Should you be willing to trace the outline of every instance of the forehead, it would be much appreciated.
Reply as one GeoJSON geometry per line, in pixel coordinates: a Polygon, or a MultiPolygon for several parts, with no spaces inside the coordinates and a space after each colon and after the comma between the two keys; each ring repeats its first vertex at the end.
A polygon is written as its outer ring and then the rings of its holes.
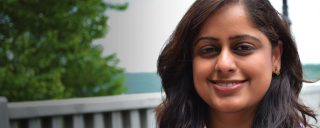
{"type": "Polygon", "coordinates": [[[202,29],[208,28],[210,26],[215,26],[224,27],[222,26],[231,27],[229,26],[235,27],[239,26],[241,24],[246,25],[251,27],[255,27],[254,26],[251,21],[250,21],[244,6],[239,3],[231,3],[223,6],[211,14],[203,24],[201,28],[202,29]]]}
{"type": "Polygon", "coordinates": [[[250,19],[248,14],[244,6],[240,3],[231,3],[225,5],[220,8],[215,12],[208,17],[202,25],[199,33],[198,36],[215,36],[223,38],[226,36],[230,37],[231,36],[236,36],[240,34],[244,34],[256,36],[264,36],[264,35],[260,30],[256,28],[254,24],[250,19]]]}

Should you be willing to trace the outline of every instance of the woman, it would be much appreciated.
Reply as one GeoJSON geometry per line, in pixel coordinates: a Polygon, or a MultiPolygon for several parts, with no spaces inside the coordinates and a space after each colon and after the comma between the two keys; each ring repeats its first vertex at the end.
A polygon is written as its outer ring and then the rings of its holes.
{"type": "Polygon", "coordinates": [[[165,100],[157,109],[157,115],[158,127],[163,128],[252,128],[289,128],[312,127],[306,120],[308,116],[316,119],[313,111],[299,102],[298,98],[302,85],[302,67],[294,40],[292,38],[288,25],[267,0],[196,0],[180,22],[159,57],[158,62],[158,72],[162,80],[163,88],[166,94],[165,100]]]}

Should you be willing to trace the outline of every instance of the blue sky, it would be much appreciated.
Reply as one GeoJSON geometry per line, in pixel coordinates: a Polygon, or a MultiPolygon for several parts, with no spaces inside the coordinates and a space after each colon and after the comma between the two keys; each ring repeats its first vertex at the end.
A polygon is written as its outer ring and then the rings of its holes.
{"type": "MultiPolygon", "coordinates": [[[[109,31],[106,37],[98,40],[96,42],[103,45],[105,50],[105,54],[116,53],[120,61],[119,66],[125,68],[127,72],[156,72],[156,64],[157,58],[164,44],[185,12],[195,0],[107,0],[112,3],[129,2],[129,6],[127,10],[122,12],[116,11],[108,11],[107,14],[109,17],[109,31]]],[[[318,39],[320,31],[320,15],[316,14],[320,12],[318,7],[320,4],[320,0],[288,0],[289,8],[289,16],[292,22],[292,31],[297,43],[302,63],[306,64],[315,63],[320,63],[320,40],[318,39]]],[[[271,2],[278,11],[282,12],[282,0],[270,0],[271,2]]]]}

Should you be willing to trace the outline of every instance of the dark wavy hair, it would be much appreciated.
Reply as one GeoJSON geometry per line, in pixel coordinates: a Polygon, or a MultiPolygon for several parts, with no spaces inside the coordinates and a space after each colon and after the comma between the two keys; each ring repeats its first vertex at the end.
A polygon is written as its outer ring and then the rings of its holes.
{"type": "Polygon", "coordinates": [[[278,76],[273,76],[270,87],[259,105],[253,122],[252,127],[257,128],[297,128],[302,125],[312,127],[307,121],[308,116],[317,120],[314,112],[300,102],[298,97],[302,87],[303,78],[302,67],[297,50],[295,42],[290,32],[289,26],[285,19],[273,7],[268,0],[196,0],[195,2],[186,13],[169,39],[158,59],[157,69],[162,81],[163,89],[166,95],[164,101],[156,109],[158,128],[203,128],[207,124],[209,106],[201,99],[194,88],[192,66],[192,45],[202,26],[206,19],[223,6],[230,3],[240,3],[245,7],[250,19],[260,31],[264,33],[268,38],[274,48],[280,40],[283,42],[283,51],[281,59],[281,74],[278,76]]]}

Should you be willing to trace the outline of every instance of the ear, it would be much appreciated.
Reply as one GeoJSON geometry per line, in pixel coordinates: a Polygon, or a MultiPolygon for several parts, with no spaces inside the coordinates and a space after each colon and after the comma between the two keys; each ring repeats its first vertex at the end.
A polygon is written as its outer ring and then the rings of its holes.
{"type": "Polygon", "coordinates": [[[283,45],[282,41],[279,40],[277,44],[273,49],[272,52],[273,50],[272,56],[273,72],[277,74],[281,73],[280,72],[281,66],[281,58],[283,50],[283,45]]]}

